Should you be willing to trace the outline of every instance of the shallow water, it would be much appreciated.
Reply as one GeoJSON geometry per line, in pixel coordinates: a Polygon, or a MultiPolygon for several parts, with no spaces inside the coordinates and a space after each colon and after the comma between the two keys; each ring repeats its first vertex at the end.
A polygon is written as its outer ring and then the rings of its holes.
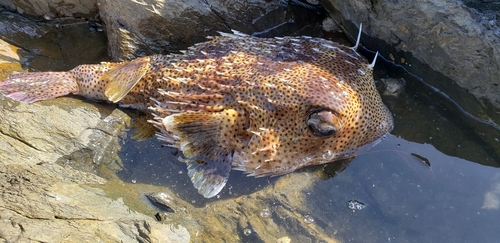
{"type": "MultiPolygon", "coordinates": [[[[336,169],[334,164],[323,167],[309,168],[282,178],[310,176],[313,185],[296,197],[306,198],[303,204],[297,206],[296,216],[300,221],[290,221],[278,209],[283,206],[293,212],[289,205],[282,205],[270,188],[283,181],[279,178],[248,178],[241,172],[233,171],[226,186],[216,198],[206,199],[199,195],[190,182],[185,165],[177,160],[177,150],[162,147],[155,138],[144,141],[131,140],[132,130],[124,140],[120,154],[124,168],[116,173],[123,181],[133,184],[150,184],[168,187],[177,196],[198,208],[210,207],[226,199],[240,200],[245,195],[263,191],[270,192],[264,196],[266,205],[258,207],[260,214],[277,224],[293,240],[299,242],[319,242],[337,239],[341,242],[496,242],[500,237],[496,224],[500,215],[500,172],[499,165],[500,131],[493,126],[477,121],[458,109],[440,93],[396,67],[380,62],[377,67],[377,78],[385,77],[406,78],[406,90],[398,97],[383,97],[395,118],[395,130],[374,146],[361,151],[345,170],[334,175],[336,169]],[[312,226],[321,228],[326,235],[316,235],[307,230],[312,226]],[[364,206],[358,210],[349,206],[350,201],[364,206]]],[[[47,59],[46,55],[37,56],[39,52],[31,51],[27,55],[30,61],[27,67],[38,70],[45,70],[54,68],[67,69],[75,63],[79,57],[67,55],[63,58],[65,66],[59,66],[62,62],[56,61],[48,66],[36,65],[47,59]]],[[[250,222],[238,226],[238,236],[245,242],[270,241],[258,232],[258,228],[250,222]]],[[[88,36],[87,27],[78,25],[83,36],[88,36]]],[[[275,238],[283,237],[280,232],[276,232],[275,238]]]]}
{"type": "MultiPolygon", "coordinates": [[[[314,184],[305,195],[310,218],[333,237],[343,242],[495,242],[500,236],[496,226],[500,213],[500,169],[489,165],[498,166],[494,159],[497,155],[488,153],[488,149],[473,136],[469,137],[470,131],[464,131],[452,121],[443,116],[431,105],[424,105],[406,93],[396,100],[390,101],[401,107],[391,109],[396,119],[396,129],[369,150],[361,152],[343,172],[327,180],[314,178],[314,184]],[[472,162],[459,157],[446,155],[428,142],[434,143],[449,153],[462,154],[476,159],[472,162]],[[360,210],[351,210],[348,205],[350,200],[356,200],[367,206],[360,210]],[[423,140],[428,143],[411,142],[423,140]],[[419,158],[410,154],[417,154],[419,158]],[[425,163],[426,158],[430,166],[425,163]]],[[[171,149],[162,148],[154,139],[142,142],[127,139],[122,149],[123,153],[122,158],[127,169],[118,173],[123,180],[167,186],[172,189],[177,195],[199,207],[214,201],[248,194],[274,183],[277,178],[249,178],[237,171],[232,172],[229,182],[220,194],[220,198],[206,199],[200,196],[192,186],[188,178],[185,166],[176,160],[171,149]]],[[[500,138],[498,130],[492,128],[489,132],[500,138]]],[[[321,171],[321,167],[314,168],[321,171]]],[[[322,169],[328,171],[329,167],[322,169]]]]}

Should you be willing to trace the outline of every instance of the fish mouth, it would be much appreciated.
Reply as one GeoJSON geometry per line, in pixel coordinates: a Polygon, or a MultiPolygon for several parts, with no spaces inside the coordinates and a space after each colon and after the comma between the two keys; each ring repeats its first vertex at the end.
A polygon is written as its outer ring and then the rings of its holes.
{"type": "Polygon", "coordinates": [[[248,154],[244,152],[234,152],[232,164],[234,170],[242,171],[249,176],[260,177],[270,176],[272,177],[287,174],[297,170],[298,169],[309,166],[325,164],[341,160],[352,158],[356,156],[355,150],[349,150],[333,152],[332,150],[326,150],[325,152],[316,154],[306,155],[300,157],[289,161],[283,159],[275,158],[260,164],[256,163],[252,156],[245,156],[248,154]],[[272,166],[267,165],[267,163],[272,163],[272,166]]]}

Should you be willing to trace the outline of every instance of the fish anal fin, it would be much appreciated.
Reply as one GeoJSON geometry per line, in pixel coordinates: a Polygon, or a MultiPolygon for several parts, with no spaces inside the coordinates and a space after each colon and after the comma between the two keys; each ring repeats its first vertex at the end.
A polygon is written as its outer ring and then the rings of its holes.
{"type": "Polygon", "coordinates": [[[109,101],[116,103],[121,100],[124,96],[128,94],[131,89],[138,83],[148,70],[150,63],[150,57],[143,57],[134,60],[123,65],[117,66],[101,76],[99,81],[102,82],[108,83],[107,88],[106,86],[105,94],[109,101]]]}
{"type": "Polygon", "coordinates": [[[175,143],[183,153],[186,158],[184,162],[188,163],[188,172],[194,185],[203,196],[207,197],[213,197],[224,187],[231,169],[232,159],[232,155],[235,149],[235,143],[234,134],[238,132],[238,121],[239,117],[237,111],[231,109],[227,109],[219,112],[188,112],[175,114],[165,117],[161,122],[159,127],[163,134],[157,136],[170,136],[175,143]]]}
{"type": "Polygon", "coordinates": [[[21,102],[30,103],[43,100],[47,100],[66,95],[71,93],[76,94],[79,90],[76,78],[70,72],[29,72],[27,73],[21,73],[13,75],[0,82],[0,93],[1,93],[10,98],[21,102]]]}

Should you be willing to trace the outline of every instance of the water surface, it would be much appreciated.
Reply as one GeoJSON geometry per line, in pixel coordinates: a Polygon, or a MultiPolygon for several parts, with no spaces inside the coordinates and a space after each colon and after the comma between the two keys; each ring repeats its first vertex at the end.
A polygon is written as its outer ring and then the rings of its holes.
{"type": "MultiPolygon", "coordinates": [[[[172,190],[175,195],[199,208],[209,207],[227,199],[236,201],[257,192],[266,191],[264,203],[256,213],[262,212],[283,230],[275,233],[275,238],[282,237],[284,231],[295,242],[320,242],[335,239],[341,242],[497,242],[500,237],[496,224],[500,215],[500,171],[499,166],[500,132],[497,127],[481,122],[460,110],[439,91],[426,85],[427,76],[422,80],[407,74],[400,68],[381,62],[376,67],[376,78],[404,78],[406,82],[405,92],[397,97],[384,97],[385,102],[395,117],[395,130],[377,144],[361,151],[345,170],[337,173],[336,164],[305,169],[284,177],[295,183],[302,182],[293,178],[307,175],[313,183],[297,197],[306,198],[295,208],[280,204],[278,196],[268,189],[279,183],[280,178],[250,178],[238,171],[233,171],[226,186],[217,197],[206,199],[199,195],[188,178],[186,166],[176,159],[181,155],[174,149],[162,147],[155,138],[142,141],[131,139],[133,129],[124,140],[120,155],[123,162],[123,170],[116,172],[124,182],[135,184],[143,183],[164,186],[172,190]],[[299,220],[291,221],[277,211],[282,206],[286,208],[299,220]],[[315,235],[308,227],[320,227],[326,235],[315,235]],[[349,207],[349,201],[365,206],[358,210],[349,207]]],[[[37,70],[66,70],[77,64],[81,57],[56,50],[54,56],[46,55],[42,45],[22,50],[28,61],[26,67],[37,70]]],[[[239,226],[237,234],[245,242],[268,241],[250,221],[248,226],[239,226]]],[[[64,32],[80,31],[81,36],[95,35],[101,39],[98,53],[102,53],[104,42],[101,34],[92,32],[83,24],[64,32]]],[[[59,46],[84,52],[87,47],[69,46],[76,39],[72,38],[59,46]]],[[[57,32],[46,31],[48,38],[52,41],[57,32]]],[[[49,51],[53,44],[47,44],[49,51]]],[[[217,209],[210,214],[217,214],[217,209]]]]}
{"type": "MultiPolygon", "coordinates": [[[[345,242],[496,242],[500,235],[496,225],[500,216],[500,173],[498,155],[500,131],[494,127],[474,119],[467,120],[468,115],[450,108],[436,90],[425,90],[422,80],[412,79],[411,75],[402,75],[397,69],[386,68],[379,76],[399,78],[403,76],[407,79],[406,91],[398,97],[383,97],[395,118],[395,130],[370,148],[362,150],[344,171],[328,179],[332,165],[307,169],[296,173],[320,174],[305,195],[309,217],[332,237],[345,242]],[[351,200],[357,200],[366,206],[360,210],[354,210],[348,207],[351,200]]],[[[250,178],[237,171],[233,171],[228,182],[218,198],[208,199],[201,197],[191,185],[184,165],[176,160],[175,150],[164,148],[154,139],[141,142],[127,139],[122,150],[125,169],[118,174],[126,181],[150,183],[170,187],[177,195],[196,206],[201,207],[214,201],[246,195],[272,185],[278,178],[250,178]]],[[[276,195],[269,194],[269,202],[276,195]]],[[[289,230],[297,227],[290,225],[289,230]]]]}

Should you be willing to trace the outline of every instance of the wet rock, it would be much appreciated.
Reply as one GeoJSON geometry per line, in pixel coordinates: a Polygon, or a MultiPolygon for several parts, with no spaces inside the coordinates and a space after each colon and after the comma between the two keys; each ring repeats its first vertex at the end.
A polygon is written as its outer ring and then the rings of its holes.
{"type": "Polygon", "coordinates": [[[152,4],[144,5],[136,1],[118,1],[98,0],[101,17],[105,25],[109,43],[109,52],[112,57],[117,60],[129,60],[135,57],[161,53],[181,49],[186,49],[184,45],[202,41],[205,36],[216,33],[216,31],[229,31],[229,28],[225,26],[222,20],[210,9],[210,5],[201,0],[193,1],[157,1],[152,4]]]}
{"type": "MultiPolygon", "coordinates": [[[[490,102],[495,108],[500,108],[500,88],[497,83],[500,75],[500,30],[495,19],[487,19],[485,15],[463,5],[461,1],[447,0],[401,1],[372,1],[366,0],[346,1],[330,0],[324,2],[326,8],[332,13],[332,17],[342,24],[352,37],[357,35],[357,26],[362,23],[364,33],[372,38],[362,43],[371,49],[379,51],[386,57],[393,55],[393,60],[419,76],[429,75],[431,69],[440,72],[470,92],[487,106],[490,102]],[[417,61],[412,63],[413,56],[417,61]]],[[[442,87],[446,86],[442,79],[428,80],[434,86],[442,87]]],[[[449,92],[450,96],[459,102],[458,92],[449,92]]],[[[474,107],[468,110],[474,114],[474,107]]],[[[461,102],[462,106],[467,106],[465,102],[461,102]]]]}
{"type": "Polygon", "coordinates": [[[492,182],[491,190],[485,193],[484,198],[484,202],[482,208],[482,209],[497,210],[500,208],[500,174],[497,173],[492,179],[491,178],[492,182]]]}
{"type": "Polygon", "coordinates": [[[151,193],[145,194],[145,196],[152,205],[153,206],[163,212],[174,213],[175,213],[175,210],[171,207],[174,207],[171,205],[175,205],[178,204],[174,198],[168,194],[163,192],[153,192],[155,193],[151,193]]]}
{"type": "Polygon", "coordinates": [[[2,40],[0,40],[0,56],[2,56],[2,58],[0,58],[0,80],[4,79],[5,78],[14,72],[17,72],[22,70],[22,68],[20,62],[20,56],[17,54],[18,48],[2,40]]]}
{"type": "Polygon", "coordinates": [[[156,1],[152,4],[145,5],[135,1],[119,1],[99,0],[98,3],[101,17],[104,23],[109,42],[109,52],[111,57],[116,60],[129,60],[139,56],[158,54],[164,54],[184,49],[194,44],[206,40],[206,36],[217,35],[217,31],[229,32],[233,29],[249,34],[256,33],[260,35],[268,34],[273,35],[274,31],[285,28],[300,29],[296,23],[306,21],[315,21],[320,15],[313,11],[297,14],[291,9],[282,8],[278,1],[268,1],[264,0],[252,1],[199,0],[191,1],[178,1],[168,0],[156,1]]]}
{"type": "Polygon", "coordinates": [[[309,213],[307,192],[318,178],[313,173],[308,172],[304,173],[295,173],[280,177],[277,182],[261,190],[251,194],[208,203],[205,207],[197,208],[167,193],[149,193],[148,195],[161,202],[166,194],[170,195],[167,201],[176,208],[174,213],[161,213],[162,221],[182,225],[188,229],[194,242],[203,242],[205,238],[215,242],[289,242],[313,242],[319,241],[332,242],[338,242],[332,235],[319,225],[315,223],[309,213]]]}
{"type": "Polygon", "coordinates": [[[106,37],[104,33],[92,31],[88,27],[87,22],[79,20],[61,20],[45,22],[39,22],[10,12],[4,11],[0,13],[0,35],[3,40],[16,46],[14,48],[15,52],[22,64],[23,68],[29,67],[32,70],[66,71],[82,63],[97,63],[101,61],[109,60],[106,49],[106,37]]]}
{"type": "Polygon", "coordinates": [[[0,167],[0,239],[11,241],[24,241],[33,240],[43,242],[83,241],[124,242],[188,242],[190,236],[183,227],[174,228],[168,227],[143,214],[131,211],[120,198],[112,199],[102,190],[93,186],[106,184],[107,180],[94,174],[100,166],[115,169],[120,168],[120,160],[117,156],[119,148],[118,140],[129,120],[127,115],[113,106],[91,104],[69,98],[64,98],[49,102],[42,102],[28,105],[16,103],[6,99],[0,100],[0,167]]]}
{"type": "Polygon", "coordinates": [[[95,0],[65,0],[63,1],[53,0],[0,0],[0,6],[6,7],[7,9],[14,10],[20,13],[24,14],[24,13],[46,19],[46,20],[51,19],[58,17],[93,17],[97,12],[97,6],[95,0]]]}
{"type": "Polygon", "coordinates": [[[382,85],[383,86],[379,88],[379,92],[383,95],[385,96],[389,96],[397,98],[400,94],[404,92],[405,88],[405,80],[401,78],[400,79],[388,78],[383,78],[381,79],[380,80],[382,85]]]}
{"type": "Polygon", "coordinates": [[[323,30],[329,32],[339,32],[341,31],[340,27],[336,24],[332,18],[328,17],[323,20],[322,25],[323,30]]]}
{"type": "MultiPolygon", "coordinates": [[[[0,241],[17,242],[33,241],[44,242],[71,242],[90,241],[113,242],[189,242],[190,235],[184,227],[172,227],[158,222],[152,217],[130,210],[121,198],[110,198],[102,187],[110,182],[95,173],[99,171],[116,171],[122,167],[120,158],[116,155],[120,149],[119,140],[131,118],[113,105],[93,104],[72,98],[62,98],[50,101],[25,105],[0,96],[0,241]]],[[[16,48],[0,41],[0,58],[0,65],[9,64],[20,66],[19,57],[13,52],[16,48]]]]}

